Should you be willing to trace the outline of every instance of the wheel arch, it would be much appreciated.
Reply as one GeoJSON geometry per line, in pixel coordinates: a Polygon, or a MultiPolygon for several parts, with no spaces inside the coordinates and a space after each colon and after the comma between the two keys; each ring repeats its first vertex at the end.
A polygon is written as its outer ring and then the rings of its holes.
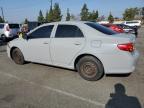
{"type": "Polygon", "coordinates": [[[105,73],[105,71],[104,66],[101,60],[97,57],[91,54],[84,53],[86,54],[82,54],[77,57],[74,62],[74,69],[77,70],[76,68],[76,64],[77,64],[79,60],[85,56],[91,56],[99,60],[103,67],[105,73]]]}

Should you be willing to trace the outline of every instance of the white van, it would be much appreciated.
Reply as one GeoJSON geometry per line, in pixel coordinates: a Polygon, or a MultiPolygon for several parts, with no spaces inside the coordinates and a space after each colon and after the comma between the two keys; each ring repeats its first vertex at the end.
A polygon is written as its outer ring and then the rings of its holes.
{"type": "Polygon", "coordinates": [[[0,23],[0,37],[3,37],[10,38],[16,35],[17,35],[17,34],[20,30],[20,25],[15,23],[9,23],[11,24],[5,23],[0,23]]]}
{"type": "Polygon", "coordinates": [[[135,26],[140,27],[141,25],[141,21],[139,20],[134,20],[132,21],[124,21],[123,24],[133,27],[135,26]]]}

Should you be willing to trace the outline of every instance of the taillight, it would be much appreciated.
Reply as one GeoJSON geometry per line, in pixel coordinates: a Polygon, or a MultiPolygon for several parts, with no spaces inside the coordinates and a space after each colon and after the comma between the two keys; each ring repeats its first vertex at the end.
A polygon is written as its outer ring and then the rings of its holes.
{"type": "Polygon", "coordinates": [[[131,52],[135,51],[134,50],[134,44],[132,43],[127,43],[125,44],[118,44],[117,47],[121,50],[131,52]]]}
{"type": "Polygon", "coordinates": [[[10,29],[7,25],[6,30],[6,31],[10,31],[10,29]]]}

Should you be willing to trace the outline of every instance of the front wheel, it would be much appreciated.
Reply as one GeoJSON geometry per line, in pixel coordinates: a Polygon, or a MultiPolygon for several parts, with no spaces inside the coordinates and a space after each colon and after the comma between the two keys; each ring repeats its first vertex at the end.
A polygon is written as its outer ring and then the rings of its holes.
{"type": "Polygon", "coordinates": [[[94,57],[90,56],[84,56],[86,57],[81,58],[78,62],[76,66],[77,69],[81,77],[89,81],[95,81],[100,79],[104,74],[104,69],[102,64],[99,60],[94,57]]]}
{"type": "Polygon", "coordinates": [[[15,48],[12,52],[12,57],[13,61],[17,64],[22,65],[25,63],[24,57],[21,51],[17,48],[15,48]]]}

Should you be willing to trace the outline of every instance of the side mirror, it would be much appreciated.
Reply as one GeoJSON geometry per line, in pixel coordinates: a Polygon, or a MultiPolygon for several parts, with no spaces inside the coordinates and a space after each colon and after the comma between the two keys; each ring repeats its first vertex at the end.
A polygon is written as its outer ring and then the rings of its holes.
{"type": "Polygon", "coordinates": [[[23,39],[24,39],[28,40],[29,38],[29,37],[26,33],[23,35],[23,39]]]}
{"type": "Polygon", "coordinates": [[[25,39],[28,40],[28,35],[26,33],[20,32],[19,34],[19,38],[25,39]]]}

